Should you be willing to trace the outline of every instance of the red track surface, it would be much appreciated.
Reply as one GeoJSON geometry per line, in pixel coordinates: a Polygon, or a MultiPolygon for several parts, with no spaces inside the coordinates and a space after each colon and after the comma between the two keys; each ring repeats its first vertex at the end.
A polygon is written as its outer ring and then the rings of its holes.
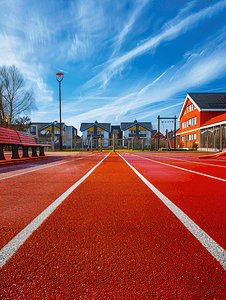
{"type": "Polygon", "coordinates": [[[40,170],[3,180],[0,181],[0,188],[1,192],[0,205],[1,209],[0,214],[1,223],[0,240],[0,248],[4,246],[7,243],[58,197],[77,181],[102,159],[103,155],[98,154],[89,158],[89,156],[85,158],[77,156],[73,157],[61,157],[62,160],[57,161],[57,157],[48,157],[39,161],[38,160],[26,161],[23,169],[19,166],[13,166],[6,168],[2,168],[2,174],[0,175],[0,179],[11,175],[18,175],[21,173],[30,171],[39,168],[40,170]],[[11,171],[9,175],[3,172],[7,169],[11,171]],[[53,165],[57,165],[54,167],[49,167],[53,165]],[[48,167],[49,168],[41,169],[44,167],[48,167]]]}
{"type": "Polygon", "coordinates": [[[224,182],[197,174],[188,172],[165,165],[166,164],[182,168],[216,177],[221,178],[226,180],[226,160],[217,167],[214,159],[214,166],[203,164],[191,163],[191,157],[193,162],[196,162],[197,155],[191,155],[188,161],[189,155],[187,156],[187,160],[183,159],[177,155],[163,155],[163,156],[147,154],[138,156],[125,154],[124,157],[146,178],[158,189],[185,213],[221,246],[226,250],[226,241],[225,237],[226,233],[226,181],[224,182]],[[153,160],[140,159],[140,157],[145,157],[153,160]],[[157,163],[158,162],[164,163],[164,165],[157,163]]]}
{"type": "MultiPolygon", "coordinates": [[[[85,181],[79,185],[39,228],[27,240],[1,270],[1,279],[2,285],[0,295],[1,299],[226,299],[226,273],[224,269],[200,243],[118,155],[114,153],[105,159],[85,181]]],[[[225,182],[177,169],[128,154],[122,155],[156,187],[173,202],[225,249],[225,198],[225,182]]],[[[0,182],[4,197],[0,204],[4,210],[1,215],[4,229],[2,246],[69,187],[102,159],[104,155],[97,155],[78,161],[68,160],[68,163],[6,179],[0,182]]],[[[154,159],[165,163],[197,170],[204,173],[208,170],[208,174],[225,178],[225,163],[220,161],[217,173],[213,167],[188,163],[192,158],[187,159],[181,156],[182,161],[169,160],[169,156],[164,158],[155,156],[154,159]]]]}

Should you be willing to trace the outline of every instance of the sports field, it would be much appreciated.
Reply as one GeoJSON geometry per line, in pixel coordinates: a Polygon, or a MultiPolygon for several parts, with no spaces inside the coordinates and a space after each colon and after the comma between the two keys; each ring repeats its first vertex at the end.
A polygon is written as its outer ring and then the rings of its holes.
{"type": "Polygon", "coordinates": [[[1,234],[0,239],[1,279],[0,299],[172,299],[226,299],[226,156],[201,160],[198,153],[147,153],[106,152],[102,153],[49,153],[43,158],[29,159],[13,162],[0,163],[0,188],[1,192],[0,207],[1,234]]]}

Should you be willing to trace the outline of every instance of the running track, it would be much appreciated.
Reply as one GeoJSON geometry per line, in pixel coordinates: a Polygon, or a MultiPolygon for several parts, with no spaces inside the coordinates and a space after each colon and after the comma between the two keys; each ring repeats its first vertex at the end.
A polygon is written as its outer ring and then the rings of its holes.
{"type": "Polygon", "coordinates": [[[0,214],[1,226],[1,248],[0,257],[2,261],[0,299],[7,299],[226,299],[226,241],[225,237],[226,225],[226,159],[208,159],[200,161],[197,154],[165,154],[141,153],[134,154],[124,153],[120,154],[114,153],[108,154],[100,154],[54,156],[22,162],[17,165],[2,165],[0,170],[1,208],[0,214]]]}

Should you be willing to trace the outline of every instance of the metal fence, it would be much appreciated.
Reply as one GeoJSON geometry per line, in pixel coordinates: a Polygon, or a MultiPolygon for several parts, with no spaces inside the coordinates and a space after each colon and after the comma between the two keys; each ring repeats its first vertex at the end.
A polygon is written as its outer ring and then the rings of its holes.
{"type": "MultiPolygon", "coordinates": [[[[101,138],[95,138],[84,140],[82,138],[76,139],[70,140],[72,139],[63,139],[62,143],[63,145],[63,150],[76,151],[92,151],[96,150],[100,151],[105,150],[124,149],[131,150],[157,150],[158,144],[156,139],[138,138],[122,138],[124,139],[116,138],[111,138],[107,139],[101,138]]],[[[53,147],[45,150],[49,151],[55,151],[59,150],[59,138],[55,138],[54,143],[51,138],[45,138],[45,139],[37,141],[39,143],[51,144],[53,147]]],[[[161,148],[167,149],[170,148],[168,141],[164,139],[160,139],[159,146],[161,148]]]]}
{"type": "Polygon", "coordinates": [[[201,141],[200,145],[202,150],[213,151],[226,149],[226,126],[215,126],[217,127],[212,127],[205,129],[201,130],[201,141]]]}
{"type": "MultiPolygon", "coordinates": [[[[127,138],[120,138],[114,137],[107,139],[94,137],[84,140],[81,138],[77,138],[71,139],[63,137],[63,150],[76,151],[83,151],[106,150],[118,149],[139,150],[158,150],[158,142],[156,138],[146,139],[148,138],[139,138],[135,137],[127,138]]],[[[223,126],[218,126],[202,129],[200,133],[200,145],[199,150],[214,151],[226,150],[226,125],[221,125],[223,126]]],[[[59,137],[55,136],[54,143],[51,137],[39,137],[36,143],[47,144],[51,144],[53,148],[46,148],[45,151],[59,150],[59,137]]],[[[160,138],[159,143],[159,149],[167,149],[174,148],[174,144],[170,141],[164,138],[160,138]]],[[[179,141],[179,137],[177,137],[177,147],[180,147],[179,141]]]]}

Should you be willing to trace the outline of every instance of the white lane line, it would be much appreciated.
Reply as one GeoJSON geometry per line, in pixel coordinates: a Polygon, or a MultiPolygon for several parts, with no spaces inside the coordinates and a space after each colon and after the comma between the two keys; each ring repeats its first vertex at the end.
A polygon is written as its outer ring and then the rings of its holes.
{"type": "MultiPolygon", "coordinates": [[[[70,163],[77,160],[84,159],[91,156],[96,155],[98,154],[93,154],[91,155],[90,155],[83,157],[78,158],[70,160],[68,160],[58,163],[53,163],[50,165],[39,167],[32,168],[32,169],[27,171],[15,174],[10,175],[5,177],[1,177],[0,180],[8,179],[14,177],[22,175],[36,171],[42,170],[48,168],[57,166],[62,164],[69,163],[70,163]]],[[[20,171],[18,170],[19,171],[14,171],[16,172],[20,171]]]]}
{"type": "Polygon", "coordinates": [[[166,159],[176,160],[184,162],[186,162],[200,164],[210,166],[214,166],[219,167],[226,168],[226,166],[211,164],[204,163],[193,161],[187,161],[182,159],[169,157],[163,156],[162,157],[160,156],[155,155],[155,157],[160,158],[166,158],[164,159],[168,158],[166,159]]]}
{"type": "Polygon", "coordinates": [[[75,190],[93,171],[107,158],[110,153],[106,156],[95,166],[79,180],[66,191],[59,197],[40,214],[29,224],[21,231],[7,244],[0,250],[0,267],[4,266],[10,257],[12,257],[14,254],[19,248],[41,224],[45,221],[56,208],[75,190]]]}
{"type": "Polygon", "coordinates": [[[137,156],[143,159],[149,160],[153,162],[161,164],[175,168],[185,171],[192,173],[193,173],[207,177],[218,180],[225,182],[226,182],[226,179],[223,179],[218,177],[212,176],[207,174],[194,171],[180,167],[165,163],[157,161],[158,160],[155,160],[148,158],[138,155],[133,154],[131,155],[137,156]]]}
{"type": "Polygon", "coordinates": [[[155,194],[174,214],[185,226],[197,239],[207,250],[222,266],[226,271],[226,251],[220,246],[206,233],[195,223],[181,210],[174,204],[156,188],[143,176],[123,157],[118,153],[118,154],[139,177],[155,194]]]}

